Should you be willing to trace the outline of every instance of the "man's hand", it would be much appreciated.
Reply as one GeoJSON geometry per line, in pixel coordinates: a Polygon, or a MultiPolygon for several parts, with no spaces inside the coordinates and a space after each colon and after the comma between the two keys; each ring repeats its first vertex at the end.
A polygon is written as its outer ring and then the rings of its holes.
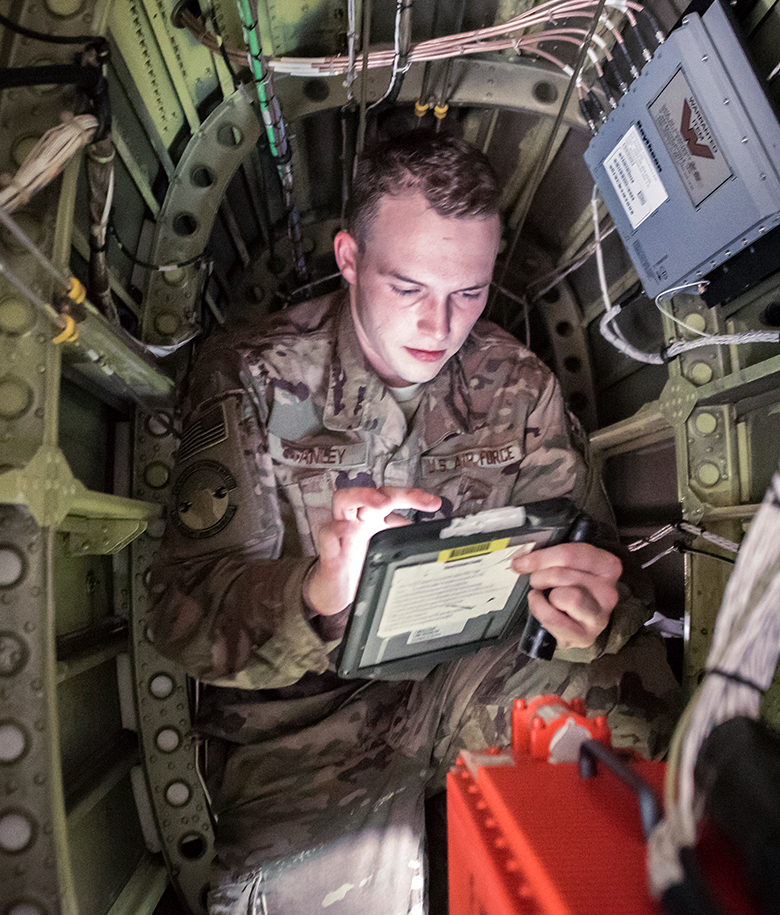
{"type": "Polygon", "coordinates": [[[341,611],[354,600],[370,537],[382,529],[406,525],[410,522],[401,515],[396,514],[396,510],[416,510],[434,513],[441,505],[440,498],[419,489],[400,487],[383,487],[378,489],[366,488],[349,488],[336,491],[333,498],[333,520],[321,529],[318,540],[319,558],[304,582],[303,598],[311,608],[322,615],[332,615],[341,611]]]}
{"type": "Polygon", "coordinates": [[[512,569],[520,574],[530,574],[529,608],[546,630],[556,637],[559,648],[588,648],[606,627],[618,600],[617,583],[622,571],[621,560],[614,555],[587,543],[565,543],[516,556],[512,561],[512,569]]]}

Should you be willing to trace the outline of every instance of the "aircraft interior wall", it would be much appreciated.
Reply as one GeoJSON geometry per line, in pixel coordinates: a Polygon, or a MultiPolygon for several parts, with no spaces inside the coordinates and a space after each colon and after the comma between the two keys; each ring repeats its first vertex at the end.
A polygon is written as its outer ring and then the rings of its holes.
{"type": "MultiPolygon", "coordinates": [[[[662,365],[643,364],[611,347],[598,330],[605,306],[594,257],[582,256],[595,237],[590,207],[593,181],[583,157],[592,137],[567,78],[579,49],[562,41],[546,46],[570,67],[563,71],[525,46],[412,63],[391,100],[371,109],[389,87],[390,66],[362,70],[358,51],[351,85],[343,74],[271,72],[289,151],[275,158],[259,109],[257,82],[239,53],[245,48],[238,3],[158,0],[4,0],[0,30],[0,197],[45,132],[90,110],[92,101],[51,69],[8,83],[10,69],[70,65],[74,58],[96,78],[89,91],[110,103],[113,200],[103,242],[94,242],[83,140],[40,189],[22,196],[0,233],[0,915],[140,915],[154,912],[170,878],[195,915],[201,914],[214,831],[197,762],[203,750],[189,726],[198,688],[149,644],[146,622],[149,567],[162,531],[180,425],[175,396],[204,335],[217,324],[246,322],[339,285],[332,249],[352,157],[364,138],[417,123],[414,103],[423,98],[423,124],[462,135],[486,150],[503,181],[505,232],[488,313],[555,368],[570,408],[580,417],[600,462],[625,545],[682,522],[740,543],[780,458],[780,350],[766,342],[691,350],[662,365]],[[94,270],[103,270],[105,290],[97,299],[94,270]],[[220,34],[225,52],[198,39],[220,34]],[[88,35],[108,39],[86,52],[88,35]],[[72,39],[68,45],[34,35],[72,39]]],[[[780,329],[780,273],[750,274],[723,303],[685,292],[667,302],[663,317],[645,293],[617,231],[602,243],[610,297],[624,305],[620,320],[625,336],[649,352],[694,334],[780,329]]],[[[701,678],[733,555],[702,537],[675,528],[635,552],[655,586],[657,603],[675,632],[668,649],[689,696],[701,678]]],[[[348,0],[257,0],[258,30],[268,60],[328,58],[348,51],[348,0]]],[[[504,22],[534,6],[518,0],[414,0],[410,44],[504,22]]],[[[742,10],[742,30],[762,76],[778,72],[780,6],[762,0],[742,10]]],[[[357,2],[358,33],[369,20],[371,49],[394,49],[395,3],[357,2]]],[[[682,0],[650,0],[649,6],[667,33],[685,12],[682,0]]],[[[765,719],[780,725],[780,683],[776,680],[763,705],[765,719]]],[[[608,232],[612,218],[600,202],[601,228],[608,232]]],[[[776,102],[780,78],[767,83],[776,102]]]]}

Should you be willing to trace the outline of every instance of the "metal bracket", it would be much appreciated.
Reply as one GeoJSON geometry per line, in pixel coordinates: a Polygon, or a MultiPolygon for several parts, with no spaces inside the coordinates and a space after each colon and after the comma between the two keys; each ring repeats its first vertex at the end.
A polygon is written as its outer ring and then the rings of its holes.
{"type": "Polygon", "coordinates": [[[149,522],[142,520],[114,519],[90,519],[72,516],[67,516],[60,526],[60,530],[67,533],[67,550],[72,555],[98,554],[103,555],[117,553],[146,530],[149,522]]]}
{"type": "Polygon", "coordinates": [[[87,490],[74,476],[61,450],[54,445],[41,445],[28,463],[23,467],[6,471],[0,475],[0,502],[25,506],[39,526],[57,528],[65,518],[78,492],[87,490]]]}
{"type": "Polygon", "coordinates": [[[681,376],[669,378],[662,391],[659,399],[661,413],[670,425],[674,427],[685,423],[691,414],[697,402],[697,388],[689,381],[681,376]]]}
{"type": "Polygon", "coordinates": [[[0,473],[0,503],[21,505],[26,508],[39,526],[59,529],[69,534],[69,550],[72,555],[116,553],[146,530],[150,522],[161,518],[163,513],[162,505],[101,493],[91,492],[74,476],[61,450],[54,445],[42,445],[25,466],[0,473]]]}

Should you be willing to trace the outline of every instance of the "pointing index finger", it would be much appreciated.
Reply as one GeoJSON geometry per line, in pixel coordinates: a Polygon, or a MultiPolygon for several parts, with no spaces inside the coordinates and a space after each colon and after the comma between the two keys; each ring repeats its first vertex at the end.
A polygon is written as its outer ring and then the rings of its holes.
{"type": "Polygon", "coordinates": [[[366,514],[379,513],[388,514],[397,509],[409,509],[427,511],[435,511],[441,506],[441,499],[420,489],[405,487],[385,487],[378,489],[367,487],[357,487],[337,490],[333,498],[333,517],[338,520],[363,520],[366,514]]]}

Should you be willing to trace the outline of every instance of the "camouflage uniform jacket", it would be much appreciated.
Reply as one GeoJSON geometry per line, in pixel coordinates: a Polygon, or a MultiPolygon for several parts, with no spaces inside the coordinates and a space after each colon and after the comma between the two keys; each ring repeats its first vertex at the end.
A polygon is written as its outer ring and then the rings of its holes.
{"type": "MultiPolygon", "coordinates": [[[[419,406],[409,425],[394,398],[364,358],[357,339],[346,294],[340,292],[275,314],[255,333],[211,338],[193,375],[176,473],[171,517],[153,577],[153,633],[158,650],[182,663],[191,675],[215,685],[275,690],[333,669],[329,657],[343,628],[338,618],[312,617],[301,597],[302,581],[315,556],[318,530],[329,518],[333,490],[346,486],[418,486],[443,498],[440,516],[460,516],[480,510],[564,495],[601,520],[610,517],[600,484],[573,442],[570,422],[554,375],[513,337],[488,322],[478,321],[461,349],[423,389],[419,406]]],[[[626,591],[609,626],[591,649],[558,653],[567,660],[584,661],[618,649],[642,625],[647,609],[626,591]]]]}

